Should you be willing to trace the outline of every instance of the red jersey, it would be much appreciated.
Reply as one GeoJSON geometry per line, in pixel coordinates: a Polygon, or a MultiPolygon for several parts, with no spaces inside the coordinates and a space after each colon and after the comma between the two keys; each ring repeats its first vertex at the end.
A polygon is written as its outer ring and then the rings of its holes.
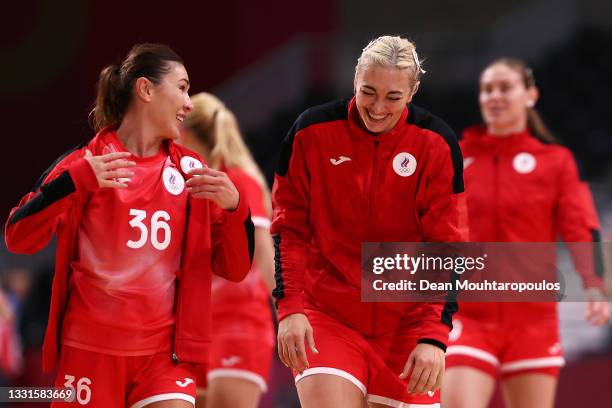
{"type": "MultiPolygon", "coordinates": [[[[224,338],[230,337],[239,338],[254,338],[263,341],[273,337],[261,334],[273,331],[271,313],[269,309],[269,303],[270,295],[256,263],[253,263],[253,267],[243,281],[236,283],[213,276],[212,287],[212,308],[213,328],[218,335],[224,338]]],[[[269,229],[270,221],[266,208],[262,188],[252,177],[240,168],[222,168],[228,175],[250,208],[254,226],[269,229]]]]}
{"type": "Polygon", "coordinates": [[[58,159],[11,213],[5,228],[5,240],[10,251],[22,253],[32,253],[44,247],[57,232],[56,268],[54,277],[49,321],[43,347],[45,370],[51,369],[58,355],[58,338],[63,334],[65,341],[105,348],[110,344],[119,344],[129,354],[159,347],[159,341],[169,333],[164,328],[172,327],[175,344],[163,347],[174,351],[174,358],[193,363],[206,363],[210,334],[210,271],[235,281],[242,279],[250,267],[254,247],[253,228],[245,201],[241,200],[237,209],[231,212],[221,210],[210,201],[191,198],[184,191],[184,182],[191,163],[199,161],[196,154],[169,141],[160,155],[139,162],[134,186],[124,191],[100,188],[89,164],[83,157],[87,148],[96,156],[122,149],[113,130],[108,128],[103,130],[85,146],[81,146],[58,159]],[[156,294],[164,296],[157,299],[158,309],[149,316],[139,316],[132,322],[124,320],[146,310],[151,313],[153,299],[146,292],[153,287],[156,294]],[[148,261],[157,259],[164,268],[146,270],[148,261]],[[74,333],[71,324],[96,331],[92,333],[74,333]],[[151,202],[129,192],[139,192],[149,191],[151,202]],[[119,336],[106,342],[96,339],[110,334],[119,336]],[[136,334],[143,337],[136,340],[125,340],[120,337],[136,334]],[[81,311],[96,321],[90,325],[80,315],[81,311]],[[156,176],[153,181],[138,178],[146,175],[156,176]],[[177,282],[176,301],[171,296],[177,282]],[[112,326],[111,314],[115,312],[115,322],[112,326]],[[107,220],[107,229],[103,228],[102,220],[107,220]],[[117,314],[122,303],[126,309],[117,314]],[[119,259],[126,268],[120,270],[119,259]],[[155,333],[160,329],[163,334],[158,337],[155,333]],[[157,251],[166,251],[161,258],[157,251]],[[118,289],[117,282],[126,284],[118,289]],[[158,205],[171,205],[161,209],[158,205]],[[105,304],[92,304],[102,300],[105,304]],[[60,333],[63,323],[65,332],[60,333]]]}
{"type": "MultiPolygon", "coordinates": [[[[130,157],[138,165],[130,169],[134,174],[126,189],[100,189],[91,194],[84,206],[81,224],[78,230],[76,254],[70,278],[71,294],[63,324],[62,343],[74,347],[111,355],[144,355],[170,350],[172,330],[176,277],[179,271],[188,195],[184,187],[183,177],[169,158],[164,147],[157,155],[148,158],[130,157]]],[[[108,152],[126,151],[112,132],[105,148],[108,152]]]]}
{"type": "Polygon", "coordinates": [[[463,193],[461,153],[454,134],[445,123],[428,112],[411,104],[404,111],[396,126],[388,132],[375,136],[363,130],[358,123],[358,114],[354,100],[331,103],[307,110],[297,120],[284,142],[276,172],[273,193],[274,212],[272,229],[276,247],[276,296],[280,320],[291,313],[303,313],[305,301],[369,337],[390,334],[403,324],[418,327],[420,342],[428,342],[445,348],[456,303],[361,303],[361,242],[458,242],[467,239],[463,193]]]}

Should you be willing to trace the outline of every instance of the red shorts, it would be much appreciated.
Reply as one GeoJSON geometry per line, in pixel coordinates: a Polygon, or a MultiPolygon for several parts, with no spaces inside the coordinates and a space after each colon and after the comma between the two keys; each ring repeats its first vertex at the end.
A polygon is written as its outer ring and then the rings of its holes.
{"type": "Polygon", "coordinates": [[[527,373],[541,373],[558,376],[560,369],[565,363],[559,337],[557,319],[545,319],[524,323],[515,320],[501,319],[475,319],[463,316],[453,318],[454,329],[449,336],[449,344],[446,354],[446,367],[466,366],[478,369],[494,377],[500,374],[502,378],[527,373]]]}
{"type": "Polygon", "coordinates": [[[306,314],[313,329],[315,341],[319,354],[314,355],[306,347],[309,366],[301,375],[294,373],[296,383],[306,376],[317,374],[331,374],[345,378],[359,388],[369,402],[384,404],[394,407],[427,408],[439,408],[439,391],[432,394],[409,394],[407,390],[408,380],[400,380],[399,375],[403,369],[410,354],[416,345],[418,326],[407,327],[395,333],[375,338],[367,338],[360,333],[348,327],[339,321],[322,312],[306,308],[306,314]]]}
{"type": "MultiPolygon", "coordinates": [[[[210,358],[210,363],[206,377],[206,381],[209,382],[217,378],[224,378],[228,377],[245,379],[258,385],[262,392],[267,392],[267,381],[274,350],[274,344],[262,340],[242,339],[235,338],[229,339],[220,338],[212,342],[210,358]]],[[[202,373],[198,373],[198,380],[201,378],[202,373]]]]}
{"type": "Polygon", "coordinates": [[[111,407],[122,407],[139,408],[156,401],[179,399],[188,401],[195,405],[195,384],[192,366],[184,363],[173,364],[169,352],[146,356],[115,356],[88,351],[63,345],[55,386],[73,388],[75,392],[75,399],[71,402],[52,402],[51,407],[72,407],[81,406],[106,408],[111,407]]]}
{"type": "Polygon", "coordinates": [[[241,378],[255,383],[263,392],[267,392],[267,382],[275,345],[275,331],[271,311],[267,299],[263,302],[244,300],[240,303],[236,302],[234,309],[213,315],[213,335],[209,350],[209,364],[204,368],[198,369],[197,376],[198,387],[206,388],[207,383],[217,378],[241,378]]]}

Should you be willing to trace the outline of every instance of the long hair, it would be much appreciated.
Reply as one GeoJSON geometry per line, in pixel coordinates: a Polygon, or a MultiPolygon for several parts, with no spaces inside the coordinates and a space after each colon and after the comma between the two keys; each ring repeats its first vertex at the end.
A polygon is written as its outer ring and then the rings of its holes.
{"type": "Polygon", "coordinates": [[[201,143],[206,146],[209,151],[208,164],[213,168],[218,169],[222,166],[240,168],[256,180],[263,193],[268,214],[271,216],[270,190],[261,171],[257,165],[243,139],[235,115],[226,107],[224,103],[215,96],[208,93],[200,93],[190,97],[194,108],[188,115],[184,123],[185,128],[192,132],[201,143]]]}
{"type": "Polygon", "coordinates": [[[159,84],[163,75],[171,70],[170,62],[183,63],[182,59],[171,49],[167,45],[146,43],[134,45],[121,65],[109,65],[102,70],[99,77],[95,106],[89,115],[95,132],[108,125],[120,125],[132,99],[132,89],[134,84],[139,77],[145,77],[155,84],[159,84]]]}

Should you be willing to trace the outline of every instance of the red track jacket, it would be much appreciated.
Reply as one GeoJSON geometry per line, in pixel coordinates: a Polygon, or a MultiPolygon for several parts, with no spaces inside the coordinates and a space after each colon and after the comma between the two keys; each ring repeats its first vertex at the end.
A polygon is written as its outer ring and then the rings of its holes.
{"type": "MultiPolygon", "coordinates": [[[[95,155],[101,155],[105,146],[104,135],[109,129],[104,129],[92,140],[63,155],[43,174],[34,187],[11,212],[5,227],[5,238],[8,249],[13,252],[29,254],[38,251],[48,244],[55,232],[57,236],[56,265],[52,289],[52,296],[49,319],[43,346],[43,370],[50,371],[57,361],[62,317],[68,300],[70,264],[75,254],[75,242],[83,208],[88,195],[99,189],[96,178],[89,164],[83,157],[87,148],[95,155]]],[[[234,281],[242,280],[250,268],[254,246],[254,228],[250,218],[247,204],[242,200],[234,212],[222,211],[210,201],[188,197],[188,215],[177,288],[173,358],[184,362],[206,363],[210,338],[210,294],[211,272],[234,281]]],[[[168,141],[169,156],[178,170],[182,172],[180,162],[183,155],[198,158],[197,154],[168,141]]]]}
{"type": "MultiPolygon", "coordinates": [[[[496,137],[488,135],[483,125],[467,128],[460,143],[464,158],[464,174],[470,225],[470,242],[555,242],[559,234],[565,242],[588,242],[599,241],[598,220],[588,185],[580,180],[576,164],[572,154],[567,148],[554,144],[547,144],[534,137],[527,131],[504,137],[496,137]]],[[[585,287],[602,287],[602,281],[595,272],[598,261],[592,257],[575,256],[576,267],[582,278],[585,287]]],[[[529,303],[505,304],[525,318],[535,316],[533,307],[538,307],[542,313],[550,313],[551,318],[556,315],[555,303],[529,303]]],[[[486,304],[461,303],[461,312],[477,313],[481,316],[488,313],[486,304]]]]}
{"type": "Polygon", "coordinates": [[[445,349],[453,314],[456,309],[456,303],[368,303],[360,301],[361,267],[361,242],[459,242],[467,239],[463,199],[462,158],[455,135],[445,123],[421,108],[410,104],[393,130],[377,136],[364,131],[357,123],[358,114],[354,100],[339,101],[309,109],[298,118],[284,142],[273,188],[274,211],[272,228],[276,250],[276,288],[273,294],[277,300],[279,320],[293,313],[303,313],[305,304],[322,310],[367,336],[377,336],[391,333],[403,324],[417,325],[421,342],[433,344],[445,349]]]}

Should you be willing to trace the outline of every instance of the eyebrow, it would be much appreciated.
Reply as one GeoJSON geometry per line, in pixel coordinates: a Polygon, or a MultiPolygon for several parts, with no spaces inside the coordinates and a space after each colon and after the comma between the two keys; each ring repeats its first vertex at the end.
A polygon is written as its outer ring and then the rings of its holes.
{"type": "Polygon", "coordinates": [[[190,86],[190,82],[189,80],[185,78],[181,78],[179,81],[179,82],[181,81],[185,81],[188,86],[190,86]]]}
{"type": "MultiPolygon", "coordinates": [[[[388,92],[388,95],[393,94],[403,95],[402,91],[397,90],[393,90],[388,92]]],[[[362,85],[362,88],[366,88],[375,92],[376,92],[376,89],[373,87],[369,85],[364,85],[366,84],[362,85]]]]}

